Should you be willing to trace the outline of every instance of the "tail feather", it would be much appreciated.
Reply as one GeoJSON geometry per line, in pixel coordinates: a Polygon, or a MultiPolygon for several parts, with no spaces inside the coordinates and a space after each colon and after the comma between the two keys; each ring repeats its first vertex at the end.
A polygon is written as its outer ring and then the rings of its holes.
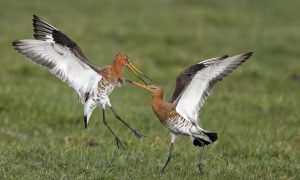
{"type": "Polygon", "coordinates": [[[207,141],[200,138],[194,137],[193,144],[195,146],[197,146],[202,147],[207,145],[211,143],[207,141]]]}
{"type": "Polygon", "coordinates": [[[212,143],[216,141],[218,138],[217,133],[213,132],[203,132],[204,134],[208,136],[212,143]]]}
{"type": "Polygon", "coordinates": [[[217,139],[218,138],[217,133],[212,132],[208,132],[202,131],[204,135],[205,134],[209,139],[209,141],[205,139],[207,138],[202,138],[198,136],[199,137],[193,137],[193,144],[196,146],[203,147],[210,144],[215,142],[217,139]]]}

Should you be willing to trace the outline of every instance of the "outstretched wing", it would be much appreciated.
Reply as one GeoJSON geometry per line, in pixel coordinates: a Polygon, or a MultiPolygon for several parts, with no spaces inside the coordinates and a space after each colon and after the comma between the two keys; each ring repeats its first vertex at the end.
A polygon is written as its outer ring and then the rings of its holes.
{"type": "Polygon", "coordinates": [[[199,71],[207,66],[207,64],[216,62],[216,61],[224,59],[228,57],[227,55],[225,56],[213,58],[191,66],[187,68],[178,75],[176,79],[176,86],[172,96],[169,102],[170,102],[176,105],[177,104],[179,99],[184,91],[183,91],[190,83],[192,79],[198,71],[199,71]]]}
{"type": "Polygon", "coordinates": [[[49,69],[52,73],[70,86],[75,89],[75,90],[81,98],[82,101],[84,101],[85,95],[98,85],[98,82],[101,80],[102,76],[97,73],[99,69],[90,62],[85,56],[78,45],[65,35],[56,28],[34,15],[33,19],[34,33],[35,40],[18,40],[13,42],[12,44],[17,51],[25,56],[34,62],[49,69]]]}
{"type": "Polygon", "coordinates": [[[67,36],[56,28],[42,19],[35,15],[33,15],[33,25],[34,35],[33,35],[35,39],[50,42],[55,42],[55,43],[63,46],[68,48],[68,50],[74,54],[77,58],[89,66],[96,71],[100,69],[99,68],[92,64],[89,59],[85,56],[79,46],[67,36]]]}
{"type": "Polygon", "coordinates": [[[214,58],[201,62],[186,69],[177,77],[176,88],[170,101],[176,106],[176,111],[182,116],[186,119],[190,120],[196,124],[198,124],[198,114],[200,109],[203,105],[211,90],[216,83],[224,78],[236,68],[248,59],[252,55],[252,51],[248,53],[246,53],[230,57],[226,56],[214,58]]]}

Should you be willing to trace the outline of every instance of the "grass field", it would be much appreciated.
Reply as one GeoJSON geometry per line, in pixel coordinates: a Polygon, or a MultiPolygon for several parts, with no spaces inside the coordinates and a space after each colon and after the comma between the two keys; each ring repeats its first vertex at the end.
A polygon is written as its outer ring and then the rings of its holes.
{"type": "MultiPolygon", "coordinates": [[[[254,56],[226,79],[217,85],[201,111],[201,124],[206,129],[219,133],[219,143],[206,148],[205,153],[206,171],[203,178],[208,179],[300,179],[300,20],[300,1],[283,1],[279,0],[267,1],[254,0],[228,1],[167,0],[153,1],[118,1],[114,0],[98,1],[89,0],[85,1],[30,1],[0,0],[0,147],[0,177],[4,179],[176,179],[200,179],[197,167],[199,150],[195,148],[187,137],[176,138],[174,156],[164,175],[160,176],[159,171],[166,160],[169,144],[168,130],[162,126],[152,111],[150,105],[151,95],[137,88],[129,85],[115,90],[111,95],[111,102],[122,116],[147,137],[139,141],[119,122],[108,112],[108,118],[111,125],[126,145],[127,151],[118,150],[111,135],[103,125],[99,110],[93,113],[88,130],[84,130],[82,107],[73,90],[45,70],[31,63],[15,52],[11,46],[13,40],[33,37],[31,21],[33,13],[39,15],[63,31],[79,44],[87,56],[100,66],[110,64],[118,51],[125,52],[139,68],[154,79],[154,83],[163,85],[167,101],[173,90],[176,76],[184,68],[194,63],[213,57],[226,54],[232,55],[254,50],[254,56]]],[[[137,80],[127,71],[124,76],[137,80]]]]}

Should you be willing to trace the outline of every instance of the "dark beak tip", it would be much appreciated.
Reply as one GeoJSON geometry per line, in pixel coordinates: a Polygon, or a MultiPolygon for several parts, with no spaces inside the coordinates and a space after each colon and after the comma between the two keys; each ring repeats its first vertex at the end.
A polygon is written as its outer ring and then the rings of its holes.
{"type": "Polygon", "coordinates": [[[146,81],[144,79],[140,78],[142,82],[146,85],[148,85],[146,81]]]}

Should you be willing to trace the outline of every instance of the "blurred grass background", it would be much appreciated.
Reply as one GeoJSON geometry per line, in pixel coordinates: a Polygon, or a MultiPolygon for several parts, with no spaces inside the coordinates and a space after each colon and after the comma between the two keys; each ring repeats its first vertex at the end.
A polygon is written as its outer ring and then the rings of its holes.
{"type": "MultiPolygon", "coordinates": [[[[174,157],[164,175],[160,176],[159,171],[166,159],[169,143],[168,131],[162,126],[151,110],[149,94],[129,85],[115,90],[110,97],[113,105],[122,116],[147,137],[138,141],[128,130],[109,113],[108,118],[112,127],[127,147],[127,151],[118,150],[111,135],[103,125],[99,110],[95,110],[91,119],[88,130],[83,129],[82,108],[73,90],[42,68],[32,64],[13,50],[11,42],[17,39],[32,38],[32,24],[31,19],[33,14],[40,16],[64,32],[79,44],[85,53],[96,65],[103,66],[111,63],[117,52],[125,52],[139,68],[154,79],[154,83],[162,85],[165,89],[166,101],[170,96],[174,87],[176,76],[187,66],[206,59],[226,54],[232,55],[254,50],[254,56],[226,79],[217,85],[201,111],[201,123],[204,128],[220,133],[218,144],[205,148],[206,172],[203,178],[212,179],[299,179],[300,175],[300,93],[300,48],[300,1],[292,0],[283,1],[279,0],[267,1],[255,0],[227,1],[167,0],[141,1],[137,0],[121,1],[114,0],[58,1],[33,1],[0,0],[0,125],[0,176],[4,179],[142,179],[198,179],[198,149],[194,147],[187,137],[176,138],[174,157]]],[[[127,71],[124,76],[136,79],[127,71]]]]}

